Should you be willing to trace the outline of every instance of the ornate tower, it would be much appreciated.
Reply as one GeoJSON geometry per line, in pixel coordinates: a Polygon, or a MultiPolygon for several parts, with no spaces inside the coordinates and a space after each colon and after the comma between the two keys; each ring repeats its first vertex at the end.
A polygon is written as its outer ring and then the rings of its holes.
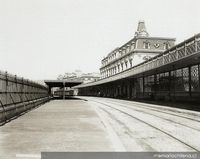
{"type": "Polygon", "coordinates": [[[139,21],[137,31],[135,33],[135,37],[140,37],[138,36],[142,37],[140,36],[144,37],[148,37],[149,35],[147,31],[146,32],[145,22],[143,21],[139,21]]]}

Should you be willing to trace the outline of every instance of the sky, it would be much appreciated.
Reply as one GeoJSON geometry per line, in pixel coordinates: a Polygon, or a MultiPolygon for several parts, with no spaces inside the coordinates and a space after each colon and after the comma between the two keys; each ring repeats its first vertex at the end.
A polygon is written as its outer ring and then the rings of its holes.
{"type": "Polygon", "coordinates": [[[134,37],[137,26],[139,20],[145,20],[147,30],[150,36],[167,37],[176,38],[178,43],[200,32],[200,8],[200,0],[0,0],[0,70],[13,74],[34,80],[51,79],[55,79],[61,74],[79,69],[86,73],[89,72],[98,72],[101,65],[101,59],[114,49],[122,45],[134,37]]]}

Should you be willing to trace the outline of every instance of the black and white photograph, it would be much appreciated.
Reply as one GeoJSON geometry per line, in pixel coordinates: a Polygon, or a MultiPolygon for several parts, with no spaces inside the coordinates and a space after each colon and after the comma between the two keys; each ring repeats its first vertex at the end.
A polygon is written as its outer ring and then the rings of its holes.
{"type": "Polygon", "coordinates": [[[200,28],[200,0],[194,0],[0,0],[0,159],[200,159],[200,28]]]}

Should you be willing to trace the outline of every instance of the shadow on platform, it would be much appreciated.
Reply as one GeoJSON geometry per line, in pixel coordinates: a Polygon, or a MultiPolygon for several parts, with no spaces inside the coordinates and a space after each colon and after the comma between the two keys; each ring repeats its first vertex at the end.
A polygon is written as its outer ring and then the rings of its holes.
{"type": "Polygon", "coordinates": [[[175,101],[177,102],[169,101],[161,101],[145,100],[136,100],[134,101],[150,104],[154,104],[158,105],[171,107],[176,108],[185,109],[189,110],[200,111],[200,103],[192,102],[179,102],[175,101]]]}
{"type": "Polygon", "coordinates": [[[64,97],[53,97],[52,100],[83,100],[85,100],[74,96],[66,96],[65,99],[62,98],[64,97]]]}

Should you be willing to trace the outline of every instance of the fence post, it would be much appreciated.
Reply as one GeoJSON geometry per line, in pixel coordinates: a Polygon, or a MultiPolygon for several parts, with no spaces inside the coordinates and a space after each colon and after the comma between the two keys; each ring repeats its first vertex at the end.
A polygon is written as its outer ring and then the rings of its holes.
{"type": "Polygon", "coordinates": [[[21,102],[23,102],[24,107],[24,111],[26,111],[26,103],[25,105],[26,100],[25,102],[23,98],[24,98],[24,80],[22,76],[21,83],[20,93],[21,95],[21,102]]]}
{"type": "Polygon", "coordinates": [[[184,56],[187,56],[187,52],[186,41],[184,44],[184,56]]]}
{"type": "Polygon", "coordinates": [[[194,41],[195,45],[195,52],[199,51],[198,50],[197,41],[197,37],[195,35],[195,43],[194,41]]]}
{"type": "MultiPolygon", "coordinates": [[[[14,81],[14,83],[17,91],[17,76],[15,74],[14,81]]],[[[15,103],[16,103],[14,99],[12,97],[12,99],[16,107],[16,114],[18,114],[18,109],[16,104],[15,103]]],[[[12,93],[16,94],[17,93],[12,91],[12,93]]]]}
{"type": "Polygon", "coordinates": [[[5,74],[5,78],[6,84],[5,88],[6,102],[6,106],[8,102],[8,96],[7,98],[8,94],[7,96],[8,88],[8,74],[6,70],[5,74]]]}

